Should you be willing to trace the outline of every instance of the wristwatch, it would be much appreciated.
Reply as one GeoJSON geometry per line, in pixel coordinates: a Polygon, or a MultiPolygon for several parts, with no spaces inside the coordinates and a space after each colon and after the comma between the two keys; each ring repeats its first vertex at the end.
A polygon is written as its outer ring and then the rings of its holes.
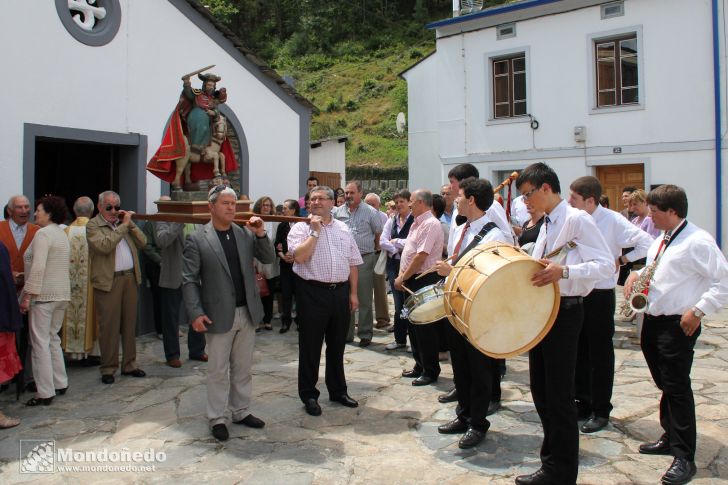
{"type": "Polygon", "coordinates": [[[319,232],[311,229],[310,231],[309,229],[309,236],[311,236],[315,238],[318,238],[319,236],[319,232]]]}
{"type": "Polygon", "coordinates": [[[562,270],[562,279],[568,279],[569,277],[569,270],[568,266],[564,266],[562,270]]]}
{"type": "Polygon", "coordinates": [[[701,319],[705,316],[705,315],[706,314],[696,307],[694,307],[693,306],[692,311],[696,318],[701,319]]]}

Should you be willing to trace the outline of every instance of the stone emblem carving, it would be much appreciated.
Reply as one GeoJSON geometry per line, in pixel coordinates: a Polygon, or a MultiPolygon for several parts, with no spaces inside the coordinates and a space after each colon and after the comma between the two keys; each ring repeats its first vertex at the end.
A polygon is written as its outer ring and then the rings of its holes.
{"type": "Polygon", "coordinates": [[[106,8],[95,6],[96,0],[68,0],[68,8],[73,13],[72,17],[75,23],[81,28],[88,32],[92,31],[97,19],[102,19],[106,17],[106,8]]]}

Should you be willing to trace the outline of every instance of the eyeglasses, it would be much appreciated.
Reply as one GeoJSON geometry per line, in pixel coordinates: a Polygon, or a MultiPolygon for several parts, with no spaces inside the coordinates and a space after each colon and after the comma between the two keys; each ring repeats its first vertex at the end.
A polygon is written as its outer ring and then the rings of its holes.
{"type": "Polygon", "coordinates": [[[527,192],[522,194],[523,198],[524,201],[528,200],[534,193],[542,187],[543,186],[537,186],[539,187],[534,187],[534,188],[527,192]]]}
{"type": "Polygon", "coordinates": [[[121,208],[119,205],[114,206],[110,205],[107,205],[105,208],[106,211],[111,211],[112,209],[118,212],[119,210],[120,212],[121,208]]]}

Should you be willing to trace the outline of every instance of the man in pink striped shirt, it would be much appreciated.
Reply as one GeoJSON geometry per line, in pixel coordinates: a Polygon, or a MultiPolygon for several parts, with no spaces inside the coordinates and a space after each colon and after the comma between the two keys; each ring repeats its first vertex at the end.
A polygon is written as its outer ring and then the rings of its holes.
{"type": "Polygon", "coordinates": [[[319,392],[316,386],[323,342],[326,341],[326,384],[329,394],[329,400],[352,408],[359,404],[348,395],[344,369],[343,356],[351,312],[358,308],[357,286],[358,278],[357,266],[363,262],[355,241],[346,224],[333,218],[331,212],[335,202],[333,190],[325,186],[317,186],[310,191],[311,207],[310,224],[298,223],[291,228],[287,239],[289,251],[294,255],[293,271],[296,276],[296,297],[299,325],[299,356],[298,391],[307,413],[316,417],[322,412],[318,402],[319,392]]]}
{"type": "MultiPolygon", "coordinates": [[[[426,286],[437,283],[441,278],[435,271],[419,279],[415,278],[421,273],[433,266],[441,258],[444,241],[444,235],[439,221],[432,213],[432,194],[429,190],[420,189],[413,192],[410,199],[410,209],[415,219],[410,229],[401,257],[400,272],[394,283],[396,289],[401,291],[403,286],[412,291],[416,291],[426,286]]],[[[434,323],[425,325],[414,325],[408,321],[408,327],[415,365],[413,369],[402,372],[403,377],[415,378],[411,385],[418,386],[427,385],[437,381],[440,371],[438,355],[439,347],[438,333],[441,326],[448,324],[446,318],[434,323]]]]}

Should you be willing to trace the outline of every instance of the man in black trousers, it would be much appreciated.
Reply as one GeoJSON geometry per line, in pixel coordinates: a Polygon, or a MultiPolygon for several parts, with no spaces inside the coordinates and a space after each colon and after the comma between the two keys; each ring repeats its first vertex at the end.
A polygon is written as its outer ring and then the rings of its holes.
{"type": "Polygon", "coordinates": [[[614,264],[607,245],[593,220],[587,212],[570,207],[561,197],[560,182],[555,172],[544,163],[535,163],[526,168],[517,179],[517,186],[526,201],[537,211],[546,212],[545,220],[534,247],[533,256],[547,266],[533,275],[532,284],[542,286],[559,283],[561,297],[559,311],[551,329],[541,342],[529,352],[529,368],[532,397],[543,426],[544,436],[540,453],[542,467],[533,474],[518,476],[515,481],[517,485],[575,485],[578,473],[579,433],[574,395],[574,383],[578,341],[583,319],[583,298],[593,289],[596,282],[608,278],[614,270],[614,264]],[[562,263],[542,258],[565,245],[570,242],[577,244],[574,249],[566,252],[562,263]]]}
{"type": "Polygon", "coordinates": [[[639,445],[639,452],[643,454],[670,455],[675,458],[662,478],[662,484],[677,485],[688,483],[695,474],[696,428],[695,406],[690,377],[695,343],[701,331],[701,319],[707,314],[715,313],[728,303],[728,262],[710,234],[687,221],[688,200],[684,190],[674,185],[662,185],[649,193],[647,199],[655,227],[663,231],[663,235],[654,241],[647,254],[647,266],[638,273],[631,273],[626,282],[624,290],[625,298],[629,298],[635,283],[639,278],[643,286],[648,285],[648,305],[642,330],[641,341],[642,350],[655,384],[662,392],[660,403],[660,423],[665,433],[656,441],[639,445]],[[646,276],[654,271],[652,278],[646,276]]]}
{"type": "Polygon", "coordinates": [[[299,355],[298,392],[307,413],[318,417],[322,412],[318,399],[320,393],[316,387],[320,363],[322,344],[326,341],[326,370],[325,379],[330,401],[349,407],[357,407],[358,403],[348,395],[344,369],[343,356],[351,312],[358,308],[357,285],[358,279],[357,266],[363,262],[355,241],[346,224],[333,218],[331,212],[335,202],[334,193],[328,186],[316,186],[310,192],[310,225],[302,222],[293,226],[288,235],[288,249],[293,255],[294,261],[293,270],[297,278],[295,285],[299,331],[299,355]]]}

